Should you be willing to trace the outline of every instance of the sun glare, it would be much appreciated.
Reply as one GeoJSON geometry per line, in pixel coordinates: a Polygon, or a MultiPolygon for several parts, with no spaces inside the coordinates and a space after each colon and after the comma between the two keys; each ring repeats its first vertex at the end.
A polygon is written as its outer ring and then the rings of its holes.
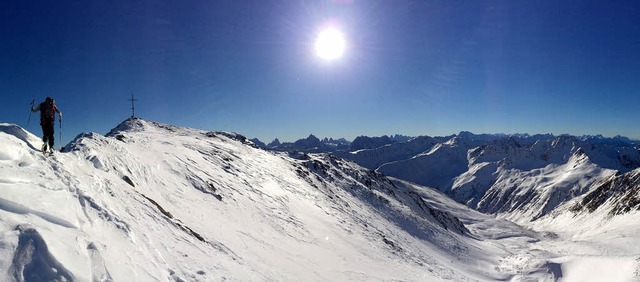
{"type": "Polygon", "coordinates": [[[344,52],[346,47],[346,43],[342,32],[334,28],[327,28],[318,33],[315,43],[316,56],[322,59],[329,60],[333,60],[341,58],[344,52]]]}

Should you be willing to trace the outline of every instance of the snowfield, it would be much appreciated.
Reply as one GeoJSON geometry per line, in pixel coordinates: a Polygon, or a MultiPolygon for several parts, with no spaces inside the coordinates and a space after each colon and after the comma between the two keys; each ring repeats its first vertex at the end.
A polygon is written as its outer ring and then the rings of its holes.
{"type": "MultiPolygon", "coordinates": [[[[453,200],[438,190],[387,177],[346,160],[325,154],[283,153],[260,150],[242,135],[185,128],[130,118],[104,136],[96,133],[83,133],[59,152],[46,158],[38,150],[42,144],[40,139],[16,125],[0,123],[0,281],[208,281],[231,280],[254,281],[342,281],[346,280],[389,281],[640,281],[640,215],[635,207],[626,212],[612,213],[617,203],[596,193],[592,198],[600,200],[597,208],[581,209],[594,202],[577,195],[595,191],[579,191],[575,198],[554,202],[546,210],[539,205],[510,209],[508,213],[483,214],[453,200]]],[[[526,189],[545,187],[571,187],[568,191],[545,190],[552,199],[560,193],[569,193],[616,174],[614,167],[593,166],[593,161],[576,152],[556,158],[569,161],[531,168],[540,178],[537,184],[518,183],[526,189]],[[592,179],[580,178],[585,174],[592,174],[592,179]]],[[[439,164],[428,156],[469,156],[457,143],[450,143],[429,151],[414,160],[426,166],[439,164]]],[[[471,191],[486,180],[477,177],[483,173],[463,175],[449,182],[461,191],[471,191]]],[[[479,155],[473,169],[481,172],[493,162],[479,155]]],[[[632,202],[638,195],[636,189],[620,197],[632,202]]],[[[637,188],[637,182],[625,181],[624,174],[618,182],[637,188]]],[[[510,174],[508,182],[517,183],[518,174],[510,174]]],[[[483,196],[473,203],[481,207],[487,198],[483,196]]],[[[513,165],[501,167],[502,171],[523,168],[513,165]]],[[[637,172],[631,170],[629,178],[635,181],[637,172]]],[[[446,179],[434,179],[439,183],[446,183],[446,179]]]]}

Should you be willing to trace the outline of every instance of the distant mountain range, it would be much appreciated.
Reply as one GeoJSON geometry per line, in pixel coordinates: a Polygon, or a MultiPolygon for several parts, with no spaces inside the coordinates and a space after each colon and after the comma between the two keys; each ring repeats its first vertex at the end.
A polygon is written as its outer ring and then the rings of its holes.
{"type": "Polygon", "coordinates": [[[383,135],[385,136],[377,137],[360,136],[351,141],[349,141],[344,138],[335,139],[326,137],[322,140],[312,134],[306,138],[300,139],[294,142],[286,142],[282,143],[278,138],[267,144],[258,139],[251,139],[251,141],[261,148],[276,151],[294,151],[306,153],[336,152],[341,151],[352,151],[364,149],[372,149],[395,143],[408,141],[414,137],[396,134],[391,136],[383,135]]]}
{"type": "MultiPolygon", "coordinates": [[[[621,136],[609,138],[598,135],[581,136],[542,134],[533,135],[525,134],[475,134],[463,131],[455,135],[440,137],[421,136],[417,137],[396,136],[369,137],[361,136],[350,142],[340,138],[340,142],[330,139],[320,140],[313,135],[292,143],[273,142],[263,148],[278,151],[295,151],[309,153],[325,152],[353,161],[362,166],[383,174],[438,189],[455,200],[479,211],[492,214],[503,214],[514,220],[534,220],[549,213],[562,204],[582,195],[596,193],[596,188],[614,180],[610,185],[618,187],[623,177],[618,174],[635,175],[633,171],[640,167],[640,142],[621,136]]],[[[617,210],[639,207],[638,201],[627,198],[627,204],[617,210]]],[[[587,200],[581,205],[576,205],[575,210],[594,202],[598,196],[591,196],[591,200],[587,200]]]]}

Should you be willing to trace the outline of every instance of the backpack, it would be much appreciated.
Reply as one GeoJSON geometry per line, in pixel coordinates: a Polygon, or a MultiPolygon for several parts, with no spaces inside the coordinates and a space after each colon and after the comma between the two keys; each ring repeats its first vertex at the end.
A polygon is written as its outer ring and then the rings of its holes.
{"type": "Polygon", "coordinates": [[[55,118],[55,110],[56,106],[55,105],[55,101],[52,99],[48,98],[47,100],[40,105],[41,117],[41,124],[53,122],[55,118]]]}

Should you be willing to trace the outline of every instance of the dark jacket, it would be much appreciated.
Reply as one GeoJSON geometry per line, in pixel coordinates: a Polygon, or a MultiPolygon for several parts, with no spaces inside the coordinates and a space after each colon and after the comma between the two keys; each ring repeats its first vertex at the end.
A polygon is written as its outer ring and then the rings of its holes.
{"type": "Polygon", "coordinates": [[[51,99],[50,101],[48,100],[39,104],[35,109],[33,107],[30,111],[35,112],[41,111],[40,120],[40,124],[43,125],[49,123],[53,123],[55,120],[55,114],[57,111],[60,121],[62,118],[62,114],[55,104],[55,101],[51,99]]]}

